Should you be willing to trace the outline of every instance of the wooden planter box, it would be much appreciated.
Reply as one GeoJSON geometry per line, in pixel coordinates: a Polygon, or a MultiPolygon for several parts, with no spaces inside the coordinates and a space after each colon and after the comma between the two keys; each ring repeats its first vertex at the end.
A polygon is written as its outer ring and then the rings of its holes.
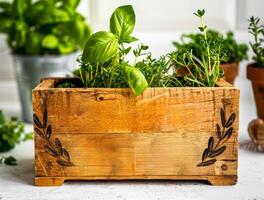
{"type": "Polygon", "coordinates": [[[43,80],[33,91],[34,128],[35,132],[35,182],[36,186],[62,185],[65,180],[96,180],[100,179],[109,180],[145,179],[200,180],[207,180],[214,185],[234,185],[237,180],[238,133],[239,99],[239,90],[226,83],[221,83],[220,87],[208,88],[149,88],[142,95],[137,97],[133,95],[130,89],[88,88],[55,88],[62,79],[50,79],[43,80]]]}

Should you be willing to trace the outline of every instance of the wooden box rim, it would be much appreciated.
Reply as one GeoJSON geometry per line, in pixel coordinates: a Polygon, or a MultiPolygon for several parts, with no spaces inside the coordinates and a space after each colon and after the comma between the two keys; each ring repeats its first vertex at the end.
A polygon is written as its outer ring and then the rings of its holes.
{"type": "MultiPolygon", "coordinates": [[[[127,92],[133,92],[128,88],[95,88],[97,87],[91,88],[58,88],[54,87],[54,84],[59,81],[64,80],[75,80],[78,78],[64,78],[48,77],[40,80],[40,82],[32,91],[44,90],[61,91],[73,91],[77,92],[86,91],[100,91],[127,92]]],[[[240,89],[236,87],[227,82],[223,79],[222,78],[217,82],[216,87],[150,87],[146,89],[149,90],[169,90],[173,89],[178,90],[209,90],[228,89],[233,89],[238,90],[240,89]]]]}

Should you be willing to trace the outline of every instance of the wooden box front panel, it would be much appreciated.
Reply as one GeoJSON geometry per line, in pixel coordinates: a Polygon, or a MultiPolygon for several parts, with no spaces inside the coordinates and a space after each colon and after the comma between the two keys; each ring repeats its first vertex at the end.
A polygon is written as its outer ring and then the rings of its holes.
{"type": "Polygon", "coordinates": [[[38,87],[33,92],[33,106],[34,112],[36,177],[78,177],[84,177],[94,179],[115,179],[172,177],[177,176],[191,176],[237,175],[237,149],[239,90],[232,88],[150,88],[137,98],[127,89],[57,89],[45,87],[38,87]]]}

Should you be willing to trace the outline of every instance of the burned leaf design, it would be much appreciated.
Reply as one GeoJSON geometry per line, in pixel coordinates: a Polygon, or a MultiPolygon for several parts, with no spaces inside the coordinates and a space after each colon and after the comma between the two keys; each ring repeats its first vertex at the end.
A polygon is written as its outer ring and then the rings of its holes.
{"type": "Polygon", "coordinates": [[[45,129],[47,125],[47,121],[48,120],[47,116],[48,118],[47,113],[47,109],[45,109],[43,113],[43,128],[45,129]]]}
{"type": "Polygon", "coordinates": [[[43,128],[41,123],[39,119],[35,113],[33,116],[34,125],[35,124],[38,128],[42,129],[40,128],[43,128]]]}
{"type": "Polygon", "coordinates": [[[223,108],[221,108],[221,114],[220,112],[221,118],[222,126],[225,127],[226,120],[225,116],[225,112],[223,108]]]}
{"type": "Polygon", "coordinates": [[[234,112],[233,114],[232,112],[232,114],[229,118],[227,122],[225,127],[227,128],[231,126],[234,122],[236,117],[234,112]]]}
{"type": "Polygon", "coordinates": [[[233,131],[233,127],[232,127],[228,129],[225,133],[223,137],[225,139],[226,137],[227,141],[232,135],[233,131]]]}
{"type": "Polygon", "coordinates": [[[219,124],[216,124],[216,129],[217,139],[219,139],[215,141],[214,137],[212,136],[209,138],[207,147],[204,151],[202,157],[202,162],[197,165],[197,167],[203,167],[208,166],[214,164],[217,160],[214,158],[222,154],[226,149],[226,145],[224,145],[227,140],[231,137],[233,132],[233,128],[232,126],[235,121],[236,117],[235,113],[231,114],[227,121],[226,120],[226,116],[225,109],[221,107],[220,112],[220,116],[222,127],[222,129],[219,124]]]}
{"type": "Polygon", "coordinates": [[[52,128],[51,125],[48,125],[48,113],[46,108],[44,108],[43,116],[43,126],[36,114],[33,115],[33,119],[35,127],[34,129],[36,134],[37,134],[42,138],[44,139],[46,144],[44,146],[45,149],[48,153],[56,158],[57,163],[63,166],[73,166],[73,164],[70,160],[70,156],[68,152],[65,148],[63,148],[59,138],[55,138],[54,145],[50,140],[52,132],[52,128]]]}
{"type": "Polygon", "coordinates": [[[212,152],[214,143],[214,138],[212,137],[210,137],[208,143],[208,148],[209,152],[212,152]]]}
{"type": "Polygon", "coordinates": [[[57,150],[61,156],[62,154],[62,147],[61,143],[57,137],[55,140],[55,145],[57,149],[57,150]]]}
{"type": "Polygon", "coordinates": [[[220,127],[219,124],[216,124],[217,130],[216,130],[218,138],[219,140],[222,136],[222,132],[220,127]]]}
{"type": "Polygon", "coordinates": [[[209,152],[210,151],[206,148],[203,153],[202,157],[202,161],[204,161],[207,157],[209,152]]]}
{"type": "Polygon", "coordinates": [[[36,134],[37,133],[41,138],[45,138],[44,134],[42,132],[39,128],[35,128],[34,130],[36,134]]]}
{"type": "Polygon", "coordinates": [[[51,125],[49,125],[46,132],[46,138],[49,139],[52,133],[51,125]]]}
{"type": "Polygon", "coordinates": [[[224,147],[221,147],[213,152],[213,153],[208,156],[211,158],[216,157],[217,156],[224,152],[226,148],[226,146],[222,146],[224,147]]]}
{"type": "Polygon", "coordinates": [[[64,157],[68,160],[70,159],[69,153],[68,153],[66,149],[62,148],[62,153],[64,157]]]}
{"type": "Polygon", "coordinates": [[[201,162],[201,163],[197,165],[199,167],[211,165],[215,163],[216,161],[216,159],[210,159],[212,160],[208,160],[204,162],[201,162]]]}
{"type": "Polygon", "coordinates": [[[58,153],[49,146],[47,145],[44,146],[48,153],[49,152],[52,156],[57,157],[58,155],[58,153]]]}
{"type": "Polygon", "coordinates": [[[70,162],[59,159],[58,161],[57,159],[57,163],[63,166],[72,166],[74,165],[70,162]]]}

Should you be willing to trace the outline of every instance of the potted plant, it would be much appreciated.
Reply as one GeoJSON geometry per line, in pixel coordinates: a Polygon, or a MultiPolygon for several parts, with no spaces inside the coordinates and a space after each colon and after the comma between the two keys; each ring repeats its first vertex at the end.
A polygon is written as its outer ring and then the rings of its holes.
{"type": "Polygon", "coordinates": [[[28,122],[32,122],[31,91],[39,82],[40,78],[48,76],[64,76],[71,71],[75,61],[76,53],[83,45],[89,36],[91,31],[84,18],[81,14],[76,11],[79,1],[73,0],[58,0],[54,1],[40,0],[35,1],[27,0],[14,0],[12,3],[5,1],[0,2],[0,32],[6,34],[7,38],[7,42],[12,52],[16,77],[18,85],[24,120],[28,122]]]}
{"type": "Polygon", "coordinates": [[[263,47],[264,41],[264,25],[260,23],[260,18],[254,17],[252,16],[249,20],[249,33],[253,35],[254,39],[254,43],[250,43],[250,45],[253,51],[254,55],[252,58],[254,62],[254,63],[249,64],[247,67],[247,78],[252,81],[252,86],[255,98],[256,105],[257,109],[257,114],[259,118],[264,119],[264,66],[264,45],[263,47]]]}
{"type": "MultiPolygon", "coordinates": [[[[151,179],[206,180],[215,185],[230,185],[236,183],[237,175],[237,146],[239,99],[239,90],[221,79],[220,64],[221,43],[209,44],[206,37],[207,29],[202,23],[204,38],[203,47],[209,51],[202,61],[195,57],[188,51],[180,57],[173,53],[163,56],[158,59],[153,58],[146,45],[140,45],[136,48],[131,48],[130,43],[138,40],[132,36],[135,24],[135,14],[132,6],[126,5],[116,9],[110,19],[110,31],[100,31],[90,36],[85,46],[83,54],[78,58],[80,65],[79,70],[75,72],[77,78],[45,78],[33,91],[34,128],[35,136],[35,167],[36,171],[35,184],[41,186],[61,185],[66,180],[86,180],[111,179],[115,180],[134,179],[151,179]],[[187,62],[182,68],[191,65],[186,75],[179,77],[173,64],[177,61],[179,63],[187,62]],[[129,53],[134,54],[134,62],[128,61],[126,58],[129,53]]],[[[204,10],[199,10],[196,14],[202,22],[204,10]]]]}
{"type": "MultiPolygon", "coordinates": [[[[227,82],[234,84],[235,79],[238,74],[239,70],[239,62],[247,59],[248,57],[247,53],[248,49],[247,45],[242,43],[243,44],[239,44],[234,38],[233,32],[228,32],[224,35],[217,31],[212,29],[207,32],[208,41],[222,41],[222,49],[220,57],[222,57],[221,62],[221,67],[224,72],[224,77],[227,82]]],[[[194,55],[199,58],[202,59],[204,52],[201,43],[203,40],[203,35],[200,33],[194,33],[190,34],[183,34],[181,37],[181,41],[172,43],[176,47],[177,51],[181,51],[192,50],[194,55]]]]}

